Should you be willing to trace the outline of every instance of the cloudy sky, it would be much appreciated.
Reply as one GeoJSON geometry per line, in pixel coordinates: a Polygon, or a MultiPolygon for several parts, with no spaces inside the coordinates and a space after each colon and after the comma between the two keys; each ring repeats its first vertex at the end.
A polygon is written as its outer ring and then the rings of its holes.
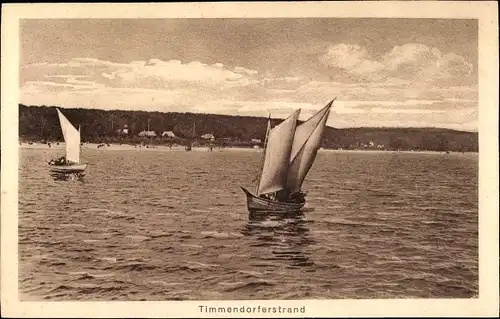
{"type": "Polygon", "coordinates": [[[284,19],[208,19],[40,20],[24,20],[21,24],[21,64],[20,75],[21,103],[31,105],[51,105],[70,107],[212,113],[242,115],[285,117],[298,108],[302,109],[301,120],[306,118],[337,96],[328,124],[334,127],[386,126],[393,127],[440,127],[476,131],[478,117],[477,22],[473,20],[396,19],[337,19],[288,18],[284,19]]]}

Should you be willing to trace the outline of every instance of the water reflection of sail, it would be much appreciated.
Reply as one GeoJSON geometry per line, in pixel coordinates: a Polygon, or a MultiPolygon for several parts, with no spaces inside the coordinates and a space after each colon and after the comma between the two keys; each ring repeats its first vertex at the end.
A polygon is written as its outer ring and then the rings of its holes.
{"type": "Polygon", "coordinates": [[[82,182],[84,182],[84,175],[82,174],[71,174],[63,173],[53,172],[50,174],[54,180],[55,181],[71,181],[76,180],[82,182]]]}
{"type": "Polygon", "coordinates": [[[308,253],[303,252],[303,248],[307,246],[313,242],[309,237],[309,231],[305,217],[302,211],[290,213],[284,213],[262,212],[249,212],[249,220],[242,232],[246,236],[250,236],[255,237],[255,241],[250,244],[250,246],[259,247],[260,252],[258,258],[264,261],[274,260],[287,261],[291,267],[296,268],[310,266],[315,264],[309,259],[308,253]]]}

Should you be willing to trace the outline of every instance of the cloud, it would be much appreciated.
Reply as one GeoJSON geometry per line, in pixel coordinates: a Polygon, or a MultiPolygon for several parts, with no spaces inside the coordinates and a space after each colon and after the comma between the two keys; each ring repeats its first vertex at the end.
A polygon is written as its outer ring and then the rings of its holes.
{"type": "Polygon", "coordinates": [[[443,55],[439,49],[416,43],[410,43],[394,47],[388,52],[378,57],[372,56],[363,48],[358,45],[346,44],[341,43],[329,46],[326,52],[319,57],[319,61],[327,67],[343,71],[350,75],[360,79],[375,81],[384,81],[391,77],[412,82],[434,82],[441,81],[441,84],[461,83],[466,78],[470,76],[472,71],[472,64],[467,62],[463,57],[451,52],[443,55]]]}
{"type": "Polygon", "coordinates": [[[136,84],[140,83],[144,86],[155,87],[164,87],[171,83],[186,83],[209,86],[220,86],[221,88],[245,86],[253,82],[252,76],[259,72],[241,67],[236,67],[232,70],[226,69],[220,64],[212,65],[208,65],[197,61],[193,61],[185,64],[178,60],[162,61],[156,59],[148,61],[147,65],[131,64],[126,68],[120,69],[111,74],[123,81],[136,84]]]}
{"type": "Polygon", "coordinates": [[[55,91],[63,89],[70,89],[79,90],[83,89],[92,90],[99,88],[103,88],[105,85],[90,81],[81,81],[70,78],[65,83],[61,83],[48,81],[27,81],[23,87],[24,92],[35,90],[38,92],[45,90],[51,90],[55,91]]]}
{"type": "Polygon", "coordinates": [[[396,46],[389,52],[385,54],[382,58],[383,63],[388,70],[396,71],[401,68],[414,68],[416,72],[423,68],[428,67],[430,61],[438,60],[441,56],[441,52],[437,49],[433,49],[421,44],[410,43],[400,46],[396,46]]]}
{"type": "Polygon", "coordinates": [[[319,58],[322,63],[327,66],[336,68],[347,71],[348,73],[375,80],[383,79],[384,74],[379,74],[385,67],[383,64],[377,61],[370,59],[369,55],[366,50],[357,45],[347,44],[338,44],[329,47],[326,53],[319,58]]]}
{"type": "Polygon", "coordinates": [[[127,86],[151,88],[169,88],[173,85],[183,84],[224,88],[228,88],[248,85],[255,82],[254,76],[258,75],[258,71],[237,66],[230,70],[220,63],[210,65],[195,61],[184,63],[178,60],[163,61],[158,59],[151,59],[147,61],[133,61],[129,63],[117,63],[91,58],[73,58],[67,63],[52,64],[48,63],[37,63],[29,65],[23,69],[29,69],[30,73],[57,73],[53,77],[59,76],[56,71],[70,73],[76,76],[82,76],[106,79],[109,86],[127,86]]]}
{"type": "Polygon", "coordinates": [[[219,62],[208,64],[198,61],[161,60],[157,59],[119,63],[91,58],[75,58],[65,63],[34,63],[21,68],[21,103],[32,105],[57,105],[63,107],[83,107],[105,109],[126,109],[156,111],[193,112],[266,116],[271,112],[272,116],[283,118],[301,107],[301,119],[305,120],[332,99],[337,96],[328,124],[336,127],[355,126],[379,126],[388,124],[399,126],[418,122],[420,126],[445,125],[449,127],[459,122],[468,127],[477,122],[477,116],[472,113],[477,107],[477,87],[448,83],[449,78],[471,72],[463,58],[452,54],[440,56],[441,52],[418,45],[413,51],[406,47],[397,47],[376,59],[358,45],[342,45],[330,49],[323,59],[328,66],[355,76],[356,82],[351,78],[336,77],[331,80],[309,78],[293,73],[276,76],[241,66],[229,66],[219,62]],[[408,75],[417,71],[445,84],[439,85],[434,82],[419,82],[408,75]],[[429,64],[430,59],[440,63],[429,64]]]}
{"type": "Polygon", "coordinates": [[[440,110],[442,111],[419,109],[408,109],[406,112],[399,109],[390,110],[385,108],[375,108],[356,113],[348,112],[335,112],[335,107],[332,111],[328,121],[329,125],[336,127],[360,127],[365,126],[404,127],[439,127],[462,130],[477,131],[478,115],[476,107],[466,108],[460,111],[440,110]]]}
{"type": "Polygon", "coordinates": [[[374,113],[391,113],[396,114],[394,113],[401,114],[406,114],[404,115],[411,114],[425,114],[438,113],[442,113],[447,112],[443,110],[439,110],[419,109],[390,109],[386,108],[374,107],[375,108],[371,108],[371,112],[374,113]]]}

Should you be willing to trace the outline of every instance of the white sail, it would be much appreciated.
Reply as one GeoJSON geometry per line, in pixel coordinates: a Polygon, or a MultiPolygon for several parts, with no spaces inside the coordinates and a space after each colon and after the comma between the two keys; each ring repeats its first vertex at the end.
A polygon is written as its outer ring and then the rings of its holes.
{"type": "Polygon", "coordinates": [[[318,150],[320,146],[324,130],[333,101],[313,116],[307,121],[297,127],[296,130],[290,158],[290,164],[287,176],[286,185],[286,189],[289,194],[300,191],[302,184],[314,161],[318,150]]]}
{"type": "Polygon", "coordinates": [[[60,111],[58,108],[57,110],[61,127],[66,146],[66,160],[70,162],[76,163],[80,163],[80,133],[69,121],[60,111]]]}
{"type": "MultiPolygon", "coordinates": [[[[265,157],[266,153],[265,152],[267,144],[268,137],[271,130],[271,116],[269,113],[269,116],[266,129],[265,138],[263,147],[264,149],[264,153],[262,157],[262,160],[261,165],[259,169],[259,173],[262,173],[263,165],[264,165],[265,157]]],[[[258,194],[259,192],[259,188],[261,177],[259,174],[256,186],[255,193],[258,194]]]]}
{"type": "Polygon", "coordinates": [[[300,108],[280,124],[270,130],[267,140],[267,146],[265,152],[265,157],[261,176],[257,194],[258,195],[280,191],[285,188],[287,173],[289,165],[289,160],[291,152],[297,121],[300,112],[300,108]]]}
{"type": "Polygon", "coordinates": [[[305,122],[297,126],[294,137],[290,159],[290,163],[292,163],[312,134],[321,121],[324,116],[329,110],[333,102],[333,101],[329,102],[324,108],[319,111],[305,122]]]}

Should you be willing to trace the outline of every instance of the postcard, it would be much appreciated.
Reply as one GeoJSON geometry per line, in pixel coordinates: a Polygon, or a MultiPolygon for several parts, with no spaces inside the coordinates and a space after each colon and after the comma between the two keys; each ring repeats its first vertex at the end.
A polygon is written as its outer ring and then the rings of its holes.
{"type": "Polygon", "coordinates": [[[9,4],[2,6],[2,198],[2,252],[1,285],[2,315],[16,317],[221,317],[291,317],[496,316],[499,308],[498,145],[498,7],[496,2],[411,1],[298,2],[65,4],[9,4]]]}

